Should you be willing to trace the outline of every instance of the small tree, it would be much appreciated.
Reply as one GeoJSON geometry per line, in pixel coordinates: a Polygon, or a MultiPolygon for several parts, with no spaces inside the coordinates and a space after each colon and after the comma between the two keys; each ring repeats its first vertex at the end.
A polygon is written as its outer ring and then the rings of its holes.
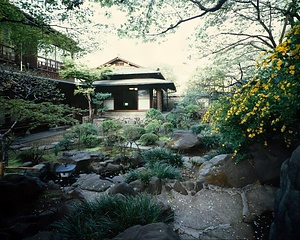
{"type": "Polygon", "coordinates": [[[86,66],[82,65],[76,65],[73,61],[69,60],[68,59],[65,63],[65,67],[64,69],[60,71],[60,76],[66,79],[74,78],[80,80],[80,82],[77,86],[77,88],[74,92],[75,96],[77,94],[83,94],[86,99],[87,99],[89,112],[89,121],[91,121],[93,116],[92,105],[92,97],[95,93],[95,86],[94,88],[93,83],[95,80],[99,80],[108,79],[108,77],[105,73],[112,71],[105,67],[101,68],[97,68],[96,70],[90,69],[86,66]]]}
{"type": "Polygon", "coordinates": [[[100,113],[100,115],[104,113],[107,109],[107,106],[104,105],[104,100],[109,98],[113,94],[109,93],[96,93],[94,97],[93,99],[92,97],[92,103],[96,104],[98,106],[97,111],[97,113],[100,113]]]}
{"type": "Polygon", "coordinates": [[[0,135],[0,145],[1,161],[8,164],[8,152],[11,142],[9,137],[18,123],[26,120],[30,122],[28,127],[34,128],[41,123],[46,123],[52,126],[63,124],[72,124],[77,122],[72,116],[76,110],[66,105],[60,104],[55,104],[64,97],[56,87],[54,81],[37,76],[32,73],[28,74],[23,72],[9,71],[3,68],[0,68],[0,113],[12,120],[10,125],[0,135]]]}

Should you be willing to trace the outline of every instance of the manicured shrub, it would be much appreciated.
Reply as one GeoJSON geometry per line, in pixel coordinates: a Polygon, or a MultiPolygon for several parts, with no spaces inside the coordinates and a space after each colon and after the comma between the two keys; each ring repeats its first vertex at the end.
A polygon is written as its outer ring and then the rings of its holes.
{"type": "Polygon", "coordinates": [[[132,226],[140,224],[144,225],[157,222],[167,222],[173,218],[173,214],[165,216],[163,210],[157,201],[155,201],[151,195],[141,194],[135,196],[126,196],[123,198],[119,198],[115,196],[105,195],[96,201],[90,202],[85,202],[75,208],[77,209],[55,224],[57,230],[62,234],[64,239],[79,239],[83,240],[104,239],[110,239],[132,226]]]}
{"type": "Polygon", "coordinates": [[[175,128],[182,129],[189,129],[190,127],[191,126],[198,123],[199,121],[199,119],[194,116],[194,113],[191,105],[191,110],[189,107],[187,108],[183,106],[179,105],[175,107],[177,108],[172,109],[172,111],[166,115],[166,120],[171,123],[172,123],[175,128]]]}
{"type": "Polygon", "coordinates": [[[150,122],[146,124],[144,128],[145,128],[146,133],[151,133],[158,134],[160,130],[161,126],[161,122],[157,120],[154,120],[150,121],[150,122]]]}
{"type": "Polygon", "coordinates": [[[98,135],[99,133],[98,129],[94,124],[90,123],[85,123],[77,125],[76,125],[71,128],[71,132],[75,134],[76,137],[90,135],[98,135]]]}
{"type": "Polygon", "coordinates": [[[112,120],[106,120],[101,123],[100,122],[100,126],[102,129],[103,133],[114,132],[120,129],[121,129],[121,124],[116,120],[110,119],[112,120]]]}
{"type": "Polygon", "coordinates": [[[157,162],[163,163],[167,163],[173,166],[178,167],[182,167],[183,165],[182,155],[177,153],[172,152],[172,150],[165,148],[157,147],[143,152],[142,155],[143,159],[148,163],[151,165],[157,162]]]}
{"type": "Polygon", "coordinates": [[[140,138],[139,141],[143,146],[154,145],[158,142],[159,138],[156,134],[152,133],[147,133],[143,134],[140,138]]]}
{"type": "Polygon", "coordinates": [[[68,135],[63,135],[63,139],[61,140],[55,145],[54,150],[55,155],[58,155],[59,151],[64,150],[69,150],[73,143],[73,141],[68,137],[66,136],[68,135]]]}
{"type": "Polygon", "coordinates": [[[91,135],[84,135],[81,139],[83,145],[90,148],[97,146],[101,141],[100,140],[97,136],[91,135]]]}
{"type": "Polygon", "coordinates": [[[126,125],[123,130],[123,134],[125,138],[129,141],[137,141],[144,133],[145,135],[145,129],[142,127],[134,125],[126,125]]]}
{"type": "Polygon", "coordinates": [[[151,109],[147,110],[145,118],[145,122],[148,123],[146,122],[150,122],[154,120],[163,121],[164,119],[164,118],[161,111],[158,110],[153,108],[149,108],[151,109]]]}
{"type": "Polygon", "coordinates": [[[164,122],[160,127],[160,132],[164,134],[168,134],[172,133],[174,128],[172,123],[168,122],[164,122]]]}

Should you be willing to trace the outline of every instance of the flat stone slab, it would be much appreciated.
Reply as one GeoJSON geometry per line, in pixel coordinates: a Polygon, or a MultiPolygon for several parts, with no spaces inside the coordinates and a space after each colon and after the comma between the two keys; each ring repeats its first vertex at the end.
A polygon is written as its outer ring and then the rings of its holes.
{"type": "MultiPolygon", "coordinates": [[[[214,186],[210,186],[199,191],[194,196],[188,195],[183,195],[172,190],[168,192],[164,191],[156,197],[166,204],[170,205],[174,211],[174,229],[180,232],[180,236],[184,239],[194,240],[199,239],[203,240],[220,239],[254,239],[254,232],[252,226],[244,221],[245,219],[259,212],[255,212],[256,209],[263,210],[260,207],[260,200],[266,193],[271,196],[275,193],[275,189],[268,188],[252,185],[254,186],[249,186],[245,189],[227,189],[214,186]]],[[[263,203],[263,208],[272,210],[273,202],[270,196],[271,200],[263,203]]]]}

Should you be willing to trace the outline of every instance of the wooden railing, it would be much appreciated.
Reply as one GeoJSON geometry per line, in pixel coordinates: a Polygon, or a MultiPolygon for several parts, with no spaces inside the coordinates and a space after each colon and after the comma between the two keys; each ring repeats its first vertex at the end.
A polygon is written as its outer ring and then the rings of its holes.
{"type": "Polygon", "coordinates": [[[14,63],[16,61],[15,56],[15,52],[13,48],[9,46],[0,44],[0,60],[4,61],[5,62],[9,62],[14,63]]]}
{"type": "MultiPolygon", "coordinates": [[[[56,61],[52,59],[48,59],[43,57],[38,56],[35,63],[30,63],[29,67],[42,76],[50,78],[59,79],[60,79],[58,71],[62,68],[63,63],[59,61],[56,61]]],[[[0,44],[0,64],[4,64],[13,66],[20,66],[20,62],[16,57],[14,48],[6,45],[0,44]]],[[[27,63],[23,62],[23,67],[27,69],[28,69],[27,63]]]]}
{"type": "Polygon", "coordinates": [[[37,69],[43,76],[57,79],[60,79],[58,71],[62,68],[63,63],[58,61],[41,57],[38,57],[37,60],[37,69]]]}

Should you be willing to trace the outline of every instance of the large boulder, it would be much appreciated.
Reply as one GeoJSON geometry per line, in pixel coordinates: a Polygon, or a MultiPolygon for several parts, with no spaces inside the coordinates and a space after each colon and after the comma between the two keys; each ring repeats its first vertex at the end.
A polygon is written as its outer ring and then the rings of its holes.
{"type": "Polygon", "coordinates": [[[275,204],[275,218],[271,228],[270,235],[270,239],[274,240],[285,239],[300,239],[300,178],[300,145],[292,154],[290,158],[288,159],[282,164],[280,178],[280,188],[277,190],[275,204]]]}
{"type": "Polygon", "coordinates": [[[232,157],[232,155],[228,154],[217,155],[210,160],[203,163],[200,168],[199,173],[199,177],[201,181],[216,185],[223,187],[235,187],[239,188],[258,181],[263,184],[278,186],[279,184],[280,166],[290,155],[282,143],[274,141],[268,142],[268,147],[265,147],[258,143],[251,146],[249,150],[253,158],[243,160],[238,163],[232,157]]]}
{"type": "Polygon", "coordinates": [[[157,223],[154,223],[143,226],[139,225],[136,225],[126,230],[115,237],[114,240],[166,240],[180,240],[180,239],[179,235],[175,232],[174,232],[172,228],[166,224],[161,222],[157,223]]]}
{"type": "Polygon", "coordinates": [[[200,146],[202,143],[198,136],[191,131],[181,130],[177,130],[173,132],[173,135],[171,141],[167,143],[167,145],[170,149],[177,150],[181,150],[186,151],[191,150],[195,148],[200,146]]]}
{"type": "Polygon", "coordinates": [[[216,185],[222,187],[234,187],[239,188],[255,182],[258,180],[258,177],[255,170],[253,166],[250,162],[246,160],[241,162],[237,164],[232,157],[232,155],[226,154],[222,154],[214,157],[210,160],[202,164],[199,171],[199,180],[206,183],[216,185]]]}
{"type": "Polygon", "coordinates": [[[0,207],[1,205],[0,212],[0,216],[10,216],[19,215],[27,213],[29,209],[35,201],[45,189],[46,187],[38,178],[34,177],[28,177],[23,175],[15,174],[9,174],[0,179],[0,207]]]}
{"type": "Polygon", "coordinates": [[[100,175],[96,174],[80,174],[80,175],[77,181],[73,185],[73,187],[77,187],[77,189],[90,191],[97,192],[103,192],[113,185],[113,182],[108,180],[109,179],[102,179],[100,175]]]}
{"type": "Polygon", "coordinates": [[[268,146],[266,147],[261,144],[257,143],[251,146],[250,149],[251,154],[253,157],[250,162],[252,163],[257,175],[260,182],[266,184],[275,184],[279,187],[280,170],[282,163],[291,156],[291,150],[287,149],[285,142],[273,140],[268,142],[268,146]]]}

